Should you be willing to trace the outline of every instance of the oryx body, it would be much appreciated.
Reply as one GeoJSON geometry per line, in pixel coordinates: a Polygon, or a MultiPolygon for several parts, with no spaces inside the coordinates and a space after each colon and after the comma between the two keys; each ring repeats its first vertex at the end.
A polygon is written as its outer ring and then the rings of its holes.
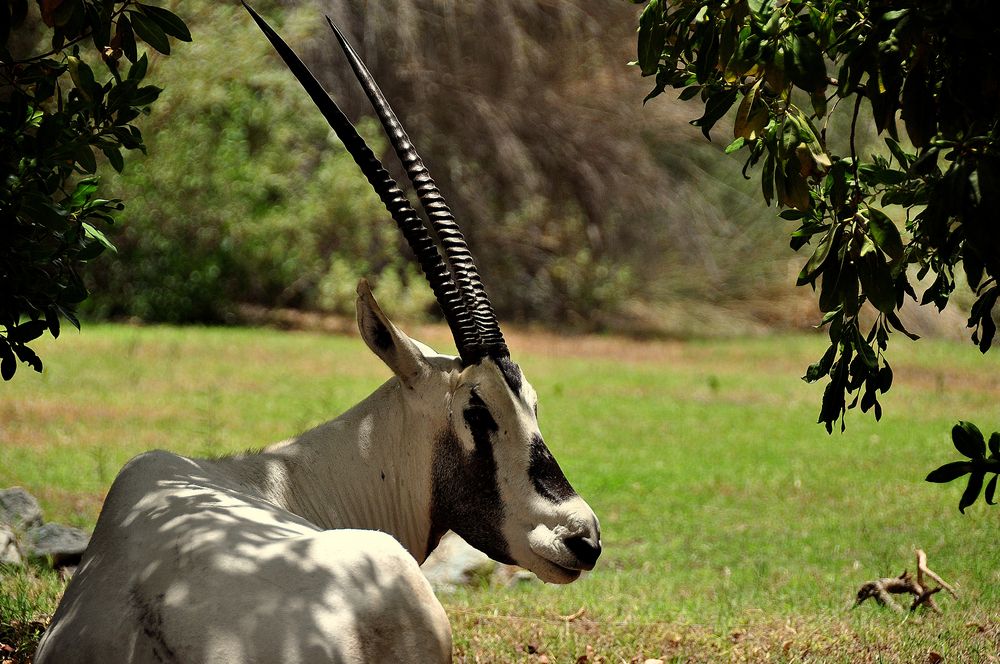
{"type": "Polygon", "coordinates": [[[462,236],[391,110],[352,48],[337,34],[431,218],[429,231],[345,117],[279,37],[251,10],[253,16],[342,138],[414,250],[454,333],[460,357],[440,355],[404,334],[382,313],[366,282],[359,284],[357,307],[360,332],[368,347],[393,371],[393,378],[341,417],[258,453],[218,459],[188,459],[162,450],[141,455],[125,465],[109,491],[90,544],[38,649],[37,664],[114,663],[240,664],[254,662],[449,662],[452,638],[447,618],[418,567],[449,528],[495,559],[524,566],[548,582],[567,583],[594,566],[601,549],[597,517],[570,486],[537,430],[537,397],[510,356],[462,236]]]}

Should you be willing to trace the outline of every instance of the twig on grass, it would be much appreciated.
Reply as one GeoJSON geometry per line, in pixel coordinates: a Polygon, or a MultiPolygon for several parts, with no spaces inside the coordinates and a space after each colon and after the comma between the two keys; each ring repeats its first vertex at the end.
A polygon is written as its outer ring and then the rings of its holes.
{"type": "Polygon", "coordinates": [[[937,613],[941,612],[932,596],[944,589],[957,598],[955,589],[927,566],[927,555],[922,549],[916,549],[917,575],[915,579],[906,569],[898,577],[882,578],[866,583],[859,589],[854,606],[858,606],[866,600],[872,597],[879,605],[886,606],[899,613],[904,613],[904,609],[892,598],[892,594],[910,594],[914,596],[908,611],[912,612],[922,605],[937,613]],[[940,585],[932,588],[927,587],[924,579],[925,575],[940,585]]]}

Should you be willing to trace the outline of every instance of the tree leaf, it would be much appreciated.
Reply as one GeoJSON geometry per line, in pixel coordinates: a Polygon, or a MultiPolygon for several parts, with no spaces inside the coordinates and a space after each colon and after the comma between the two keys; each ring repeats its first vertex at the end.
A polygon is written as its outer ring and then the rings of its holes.
{"type": "Polygon", "coordinates": [[[1000,478],[1000,474],[996,474],[987,485],[984,497],[987,504],[993,505],[997,504],[994,499],[998,481],[998,478],[1000,478]]]}
{"type": "Polygon", "coordinates": [[[786,47],[791,54],[791,65],[788,70],[793,83],[798,87],[810,93],[825,90],[827,83],[827,74],[823,54],[815,40],[810,35],[793,35],[790,40],[790,46],[786,47]]]}
{"type": "Polygon", "coordinates": [[[971,459],[985,459],[986,445],[982,432],[972,422],[960,421],[952,428],[952,438],[955,448],[962,454],[971,459]]]}
{"type": "Polygon", "coordinates": [[[983,488],[984,472],[979,471],[975,471],[970,474],[968,484],[960,500],[959,507],[959,511],[964,514],[965,508],[971,506],[979,496],[983,488]]]}
{"type": "MultiPolygon", "coordinates": [[[[754,117],[754,121],[751,124],[751,119],[760,85],[763,80],[759,79],[746,94],[738,107],[736,117],[734,121],[734,137],[738,138],[742,137],[748,139],[756,138],[757,133],[764,127],[759,113],[754,117]]],[[[767,112],[764,109],[763,118],[763,122],[766,123],[767,112]]]]}
{"type": "Polygon", "coordinates": [[[709,97],[706,103],[704,114],[699,118],[691,122],[692,125],[700,127],[703,133],[707,139],[711,140],[710,131],[714,126],[730,109],[734,103],[738,94],[738,90],[734,88],[730,90],[725,90],[715,93],[709,97]]]}
{"type": "Polygon", "coordinates": [[[664,25],[663,7],[660,0],[651,0],[640,16],[639,20],[637,61],[643,76],[656,74],[665,44],[666,32],[664,25]]]}
{"type": "Polygon", "coordinates": [[[0,376],[3,380],[8,381],[12,378],[16,371],[16,359],[6,339],[0,336],[0,376]]]}
{"type": "Polygon", "coordinates": [[[741,136],[730,143],[724,150],[725,154],[731,154],[737,151],[742,148],[745,142],[745,138],[741,136]]]}
{"type": "Polygon", "coordinates": [[[773,154],[769,150],[763,165],[761,179],[762,194],[766,204],[769,208],[774,197],[774,185],[775,163],[773,154]]]}
{"type": "Polygon", "coordinates": [[[27,343],[36,339],[43,334],[47,327],[45,320],[32,320],[26,321],[10,329],[8,333],[8,339],[13,342],[21,344],[27,343]]]}
{"type": "Polygon", "coordinates": [[[132,11],[129,16],[136,35],[154,49],[166,55],[170,54],[170,46],[168,37],[163,30],[157,23],[138,11],[132,11]]]}
{"type": "Polygon", "coordinates": [[[989,448],[991,452],[994,457],[1000,458],[1000,432],[993,432],[989,440],[989,448]]]}
{"type": "Polygon", "coordinates": [[[946,464],[938,468],[927,475],[925,481],[935,483],[948,483],[972,471],[974,465],[969,462],[960,461],[946,464]]]}
{"type": "Polygon", "coordinates": [[[148,67],[148,58],[145,52],[140,58],[130,66],[127,76],[127,80],[137,83],[145,77],[148,67]]]}
{"type": "Polygon", "coordinates": [[[114,252],[118,252],[116,248],[102,232],[86,222],[82,222],[81,226],[85,230],[86,235],[96,240],[104,247],[114,252]]]}
{"type": "Polygon", "coordinates": [[[136,4],[142,8],[143,12],[158,25],[167,34],[185,42],[191,42],[191,35],[185,23],[174,13],[164,8],[140,3],[136,4]]]}
{"type": "Polygon", "coordinates": [[[121,173],[124,167],[124,161],[120,151],[117,147],[101,147],[102,151],[116,172],[121,173]]]}
{"type": "Polygon", "coordinates": [[[899,143],[890,137],[886,137],[885,142],[891,153],[903,170],[908,169],[916,155],[908,155],[902,148],[899,143]]]}
{"type": "Polygon", "coordinates": [[[872,252],[862,258],[857,264],[859,280],[864,294],[874,307],[883,313],[893,312],[897,301],[895,288],[890,269],[881,256],[876,252],[872,252]]]}
{"type": "Polygon", "coordinates": [[[833,223],[827,233],[825,234],[809,259],[802,269],[797,280],[797,285],[803,285],[812,281],[822,268],[831,252],[839,225],[833,223]]]}
{"type": "Polygon", "coordinates": [[[901,237],[897,228],[890,218],[881,211],[872,207],[868,207],[868,226],[870,235],[876,244],[888,255],[894,260],[898,260],[902,256],[903,248],[901,237]]]}
{"type": "Polygon", "coordinates": [[[95,173],[97,166],[96,160],[91,146],[85,143],[80,143],[73,152],[74,159],[77,163],[82,171],[86,173],[95,173]]]}

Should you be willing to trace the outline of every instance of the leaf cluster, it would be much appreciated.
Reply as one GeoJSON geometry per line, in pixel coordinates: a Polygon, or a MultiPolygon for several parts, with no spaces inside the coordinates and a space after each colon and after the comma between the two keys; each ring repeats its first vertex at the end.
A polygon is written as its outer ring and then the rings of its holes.
{"type": "Polygon", "coordinates": [[[791,235],[792,249],[811,249],[797,281],[818,291],[823,325],[829,326],[830,347],[803,377],[809,382],[827,379],[819,420],[829,430],[854,405],[882,416],[878,396],[890,388],[893,376],[885,355],[892,330],[916,338],[904,329],[897,314],[906,297],[918,300],[912,281],[933,273],[935,280],[918,301],[944,309],[954,288],[959,263],[977,297],[968,323],[982,352],[990,348],[996,331],[992,313],[1000,292],[1000,234],[992,219],[1000,186],[1000,24],[994,4],[968,0],[924,1],[850,0],[648,0],[639,20],[637,63],[643,75],[656,77],[647,101],[670,88],[681,89],[680,98],[701,100],[705,112],[693,122],[706,136],[735,107],[733,138],[725,152],[745,151],[744,175],[759,165],[762,199],[786,209],[779,215],[800,225],[791,235]],[[862,111],[884,138],[888,156],[857,154],[855,136],[862,111]],[[844,100],[852,112],[846,153],[832,149],[828,140],[830,117],[844,100]],[[859,314],[866,304],[876,312],[875,323],[863,327],[859,314]],[[905,148],[900,123],[912,148],[905,148]]]}
{"type": "Polygon", "coordinates": [[[990,473],[994,474],[992,479],[986,484],[984,498],[987,504],[994,505],[998,479],[1000,475],[1000,432],[993,432],[988,443],[989,456],[987,456],[987,442],[978,427],[970,422],[961,421],[952,428],[952,438],[955,448],[969,461],[958,461],[945,464],[927,475],[926,482],[947,483],[969,474],[968,483],[959,503],[959,511],[964,514],[966,508],[972,505],[983,491],[985,476],[990,473]]]}
{"type": "Polygon", "coordinates": [[[170,53],[170,38],[190,41],[191,37],[182,20],[168,10],[141,2],[100,0],[40,0],[34,8],[25,0],[0,3],[0,269],[0,376],[7,381],[14,375],[18,360],[41,372],[42,361],[28,345],[46,331],[57,338],[62,318],[79,328],[75,309],[89,295],[79,274],[83,266],[114,247],[102,231],[115,222],[113,214],[123,208],[122,201],[99,196],[98,153],[119,172],[124,168],[123,150],[146,150],[136,121],[159,96],[161,89],[144,83],[149,60],[139,47],[141,42],[161,53],[170,53]],[[39,23],[45,26],[50,49],[42,53],[21,55],[13,45],[26,39],[39,23]]]}

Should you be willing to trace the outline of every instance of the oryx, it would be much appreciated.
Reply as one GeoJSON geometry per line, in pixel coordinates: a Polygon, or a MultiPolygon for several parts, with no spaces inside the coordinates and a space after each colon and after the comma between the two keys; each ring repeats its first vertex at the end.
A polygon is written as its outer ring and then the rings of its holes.
{"type": "Polygon", "coordinates": [[[599,522],[587,503],[576,494],[543,442],[537,423],[537,396],[510,356],[466,244],[449,210],[373,79],[341,33],[330,23],[411,179],[431,224],[427,227],[341,111],[291,50],[251,8],[247,9],[323,112],[388,209],[417,256],[454,335],[460,357],[442,355],[403,334],[381,311],[365,281],[358,286],[357,316],[364,343],[392,370],[393,378],[339,418],[259,452],[218,459],[193,459],[158,450],[132,459],[117,476],[107,496],[88,549],[37,651],[37,664],[86,663],[413,662],[450,661],[451,635],[448,619],[418,567],[449,528],[498,561],[522,565],[546,581],[566,584],[593,567],[601,551],[599,522]]]}

